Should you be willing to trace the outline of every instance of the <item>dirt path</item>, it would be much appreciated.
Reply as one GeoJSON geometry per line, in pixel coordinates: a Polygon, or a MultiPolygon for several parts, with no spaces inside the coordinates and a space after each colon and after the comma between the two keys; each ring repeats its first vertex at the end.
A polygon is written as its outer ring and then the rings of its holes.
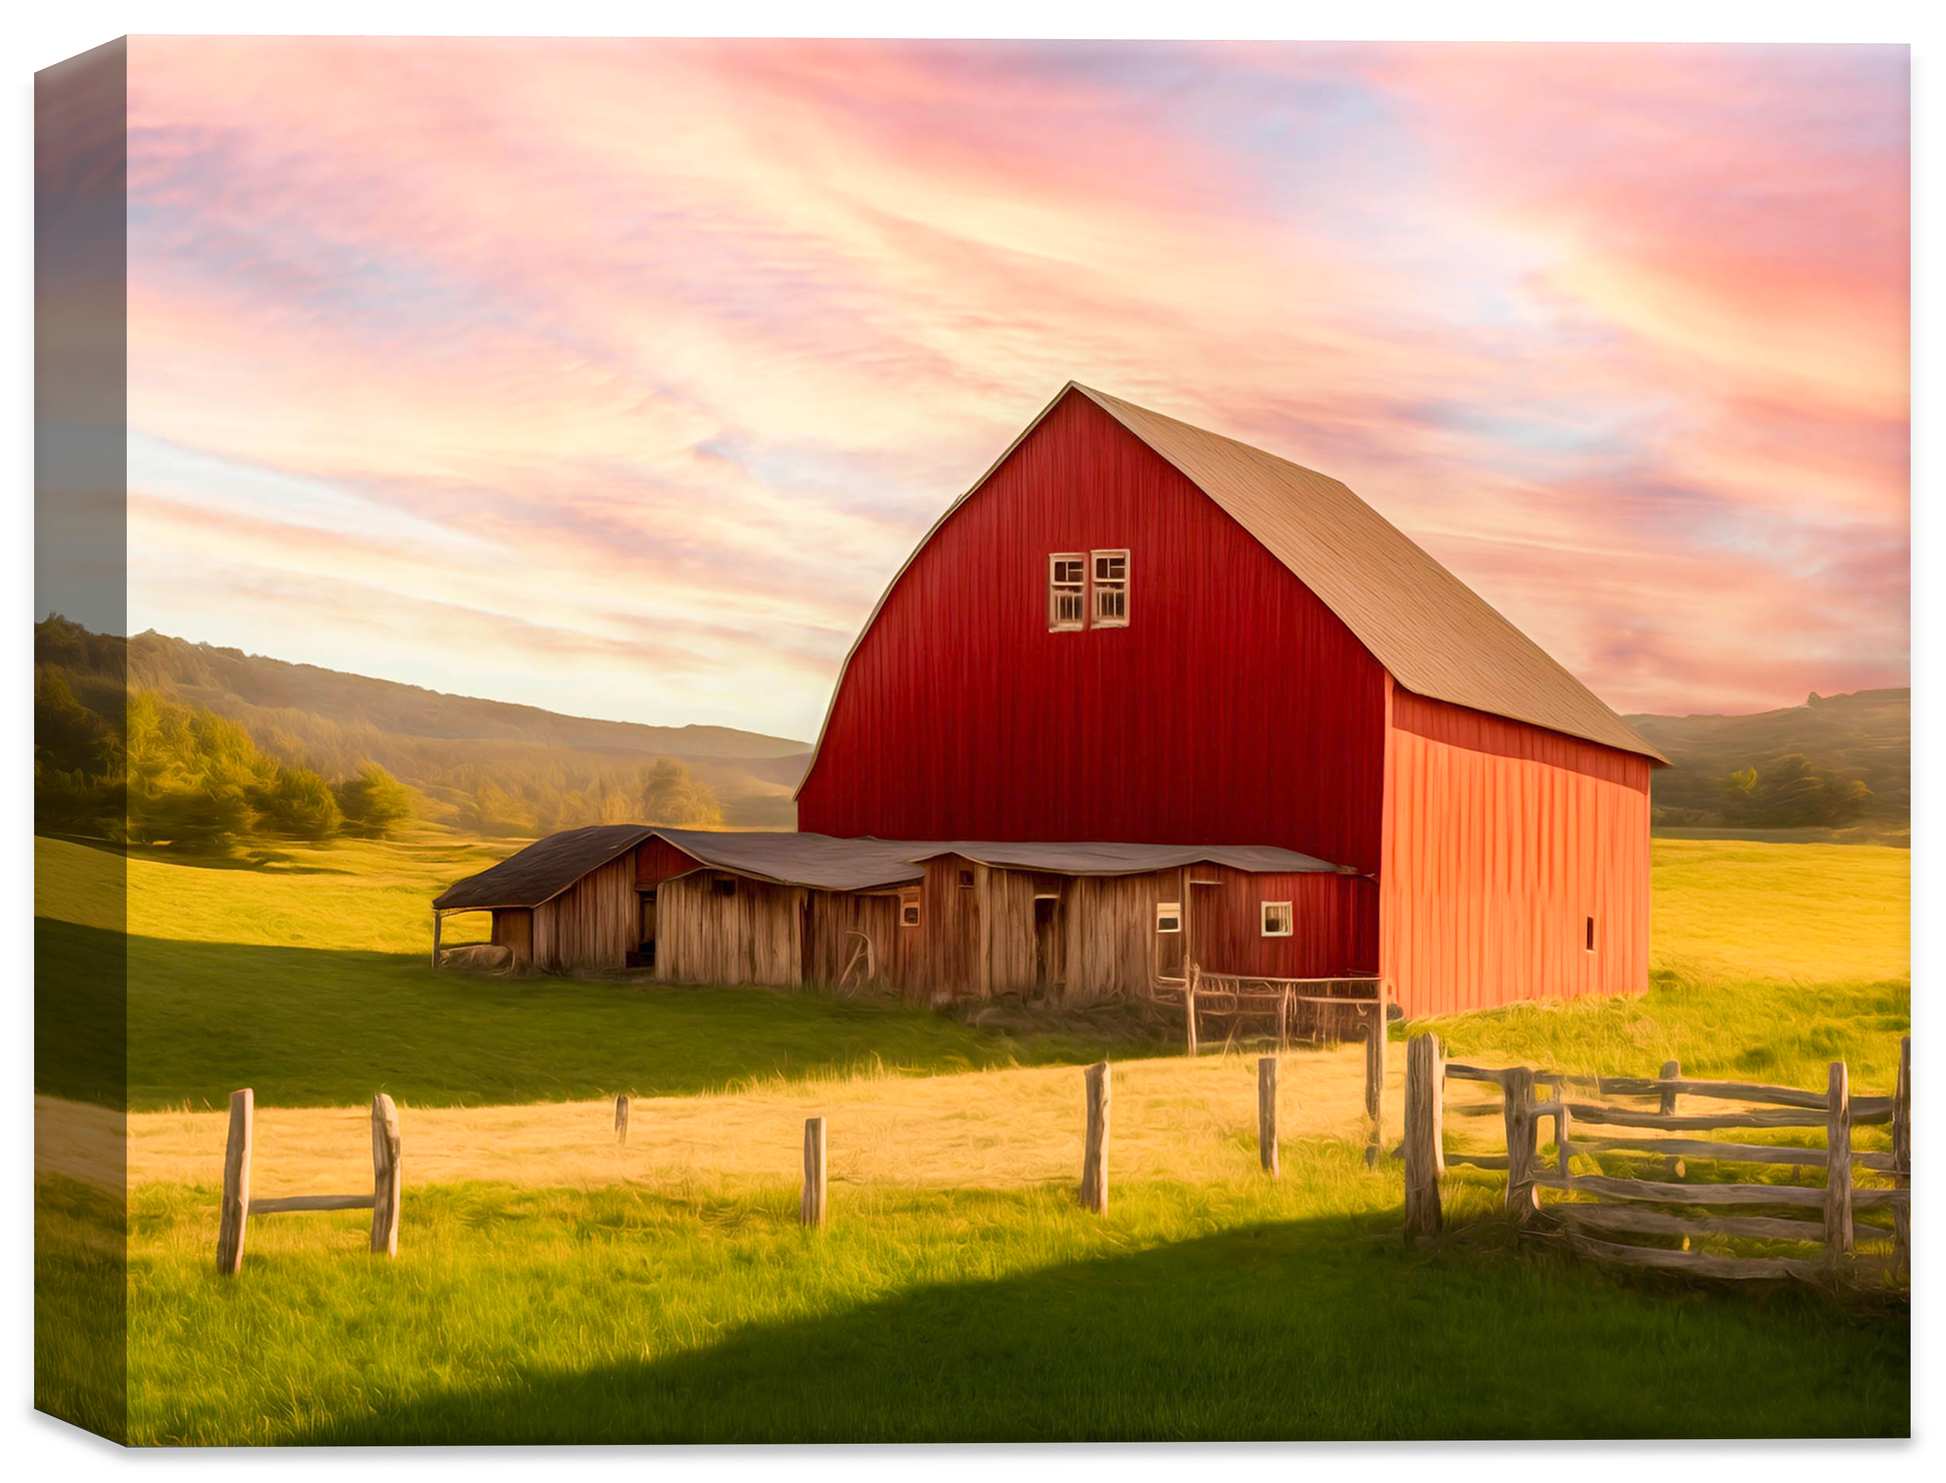
{"type": "MultiPolygon", "coordinates": [[[[1082,1152],[1082,1070],[1068,1067],[782,1085],[753,1092],[634,1100],[628,1145],[614,1144],[611,1103],[578,1102],[465,1109],[401,1107],[406,1182],[421,1185],[474,1179],[569,1187],[716,1176],[794,1180],[806,1115],[828,1118],[830,1174],[833,1180],[959,1187],[1011,1187],[1076,1178],[1082,1152]]],[[[1204,1179],[1240,1176],[1256,1166],[1256,1069],[1254,1056],[1120,1062],[1113,1073],[1112,1157],[1118,1177],[1204,1179]]],[[[252,1191],[263,1196],[362,1190],[370,1182],[369,1121],[366,1109],[258,1109],[252,1191]]],[[[1280,1121],[1283,1138],[1365,1139],[1361,1047],[1287,1054],[1281,1072],[1280,1121]]],[[[136,1113],[128,1118],[131,1182],[214,1183],[220,1182],[227,1113],[136,1113]]],[[[37,1151],[45,1168],[97,1161],[112,1147],[115,1117],[37,1098],[37,1151]]],[[[1384,1098],[1388,1147],[1399,1137],[1403,1054],[1393,1054],[1384,1098]]]]}

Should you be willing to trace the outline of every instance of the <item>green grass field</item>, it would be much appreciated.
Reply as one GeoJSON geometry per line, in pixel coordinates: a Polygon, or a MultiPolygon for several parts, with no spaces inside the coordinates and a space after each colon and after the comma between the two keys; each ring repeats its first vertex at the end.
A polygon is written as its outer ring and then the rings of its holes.
{"type": "MultiPolygon", "coordinates": [[[[1084,1215],[1066,1185],[989,1190],[834,1182],[827,1230],[801,1231],[788,1168],[772,1180],[669,1178],[562,1188],[410,1183],[399,1260],[372,1261],[356,1214],[256,1220],[244,1273],[226,1282],[211,1271],[216,1184],[142,1184],[133,1191],[128,1300],[129,1438],[142,1443],[1907,1435],[1910,1331],[1903,1310],[1806,1291],[1722,1290],[1612,1275],[1508,1241],[1489,1180],[1454,1180],[1452,1235],[1413,1253],[1400,1244],[1397,1166],[1368,1171],[1349,1143],[1289,1143],[1283,1180],[1117,1181],[1106,1218],[1084,1215]]],[[[72,981],[39,1001],[41,1091],[86,1094],[78,1059],[63,1048],[89,1036],[88,972],[128,954],[133,1075],[142,1107],[200,1105],[250,1083],[267,1106],[356,1105],[384,1085],[408,1107],[558,1099],[628,1087],[682,1093],[878,1069],[950,1075],[1003,1064],[1092,1060],[1104,1047],[1086,1036],[1006,1038],[923,1012],[781,993],[641,991],[602,983],[464,981],[427,972],[425,906],[436,884],[478,866],[480,847],[428,839],[306,852],[257,872],[132,859],[125,948],[96,850],[41,841],[41,947],[72,981]]],[[[1525,1008],[1437,1023],[1457,1051],[1585,1069],[1652,1071],[1664,1058],[1816,1086],[1832,1056],[1851,1059],[1855,1087],[1884,1089],[1910,1013],[1906,852],[1896,849],[1657,840],[1655,986],[1641,998],[1525,1008]]],[[[42,1407],[83,1411],[91,1376],[56,1353],[109,1320],[85,1301],[103,1258],[84,1238],[86,1198],[50,1179],[40,1189],[42,1407]]]]}

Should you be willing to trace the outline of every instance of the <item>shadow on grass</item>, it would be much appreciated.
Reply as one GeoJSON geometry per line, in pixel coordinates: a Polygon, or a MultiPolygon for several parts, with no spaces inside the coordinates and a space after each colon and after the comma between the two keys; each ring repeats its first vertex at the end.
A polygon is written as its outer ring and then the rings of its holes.
{"type": "Polygon", "coordinates": [[[300,862],[297,856],[271,845],[255,844],[237,851],[192,850],[124,844],[100,838],[44,831],[42,836],[117,857],[200,869],[249,872],[278,875],[354,875],[359,873],[345,866],[300,862]]]}
{"type": "MultiPolygon", "coordinates": [[[[833,1313],[739,1329],[714,1347],[567,1372],[521,1373],[496,1364],[479,1382],[394,1405],[372,1394],[356,1415],[288,1437],[305,1443],[815,1442],[1905,1435],[1909,1432],[1909,1330],[1904,1323],[1870,1324],[1813,1295],[1644,1291],[1549,1256],[1457,1251],[1418,1257],[1339,1218],[1270,1223],[1128,1254],[1107,1255],[1000,1280],[926,1286],[833,1313]]],[[[870,1260],[871,1231],[833,1229],[805,1239],[837,1242],[830,1259],[870,1260]]]]}
{"type": "Polygon", "coordinates": [[[37,917],[36,1090],[114,1105],[116,1055],[125,964],[128,1104],[133,1110],[223,1106],[231,1090],[252,1085],[262,1106],[357,1106],[381,1089],[414,1106],[448,1106],[705,1092],[778,1077],[796,1079],[884,1070],[931,1074],[1023,1063],[1071,1063],[1096,1058],[1109,1046],[1086,1035],[1013,1036],[974,1030],[924,1009],[763,989],[680,988],[558,978],[501,979],[432,972],[422,955],[157,939],[37,917]]]}

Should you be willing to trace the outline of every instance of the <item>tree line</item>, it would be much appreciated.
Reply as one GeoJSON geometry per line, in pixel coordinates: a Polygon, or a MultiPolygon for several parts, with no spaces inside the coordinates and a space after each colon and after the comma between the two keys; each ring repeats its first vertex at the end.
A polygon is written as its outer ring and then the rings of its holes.
{"type": "Polygon", "coordinates": [[[589,824],[635,822],[712,827],[723,822],[716,795],[677,759],[560,756],[528,743],[492,748],[488,762],[454,762],[436,739],[426,739],[423,759],[410,738],[370,735],[297,712],[252,715],[253,726],[155,690],[127,685],[120,638],[92,634],[55,616],[37,627],[35,785],[36,829],[188,850],[223,850],[254,841],[384,837],[415,816],[487,834],[537,834],[589,824]],[[357,743],[384,743],[414,766],[404,780],[357,743]]]}

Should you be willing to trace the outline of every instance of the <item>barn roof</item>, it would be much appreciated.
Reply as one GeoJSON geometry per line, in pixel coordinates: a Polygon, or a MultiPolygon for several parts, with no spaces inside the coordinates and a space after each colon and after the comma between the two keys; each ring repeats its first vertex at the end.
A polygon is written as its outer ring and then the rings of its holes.
{"type": "Polygon", "coordinates": [[[1302,873],[1334,871],[1334,865],[1296,852],[1268,846],[1178,846],[1150,844],[920,841],[844,838],[808,833],[710,831],[638,825],[600,825],[562,832],[537,841],[487,870],[452,885],[432,903],[437,911],[537,907],[650,837],[658,837],[707,867],[781,884],[839,891],[883,889],[920,881],[922,860],[957,855],[996,867],[1077,875],[1125,875],[1209,862],[1255,872],[1302,873]]]}
{"type": "Polygon", "coordinates": [[[1545,651],[1341,482],[1251,446],[1069,381],[969,490],[944,511],[886,589],[845,658],[798,794],[815,768],[850,660],[913,559],[1070,392],[1085,396],[1176,469],[1235,520],[1328,607],[1401,686],[1423,696],[1542,727],[1666,763],[1667,759],[1545,651]]]}
{"type": "Polygon", "coordinates": [[[1075,383],[1069,383],[1176,468],[1247,530],[1337,615],[1401,686],[1420,695],[1544,727],[1666,763],[1666,759],[1575,677],[1424,550],[1339,481],[1247,445],[1075,383]]]}

